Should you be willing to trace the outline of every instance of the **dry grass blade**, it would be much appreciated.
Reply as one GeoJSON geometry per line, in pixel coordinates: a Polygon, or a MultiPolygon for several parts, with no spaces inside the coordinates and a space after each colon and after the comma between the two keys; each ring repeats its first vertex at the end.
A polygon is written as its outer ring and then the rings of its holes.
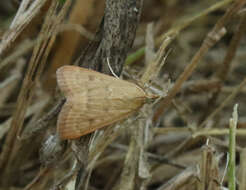
{"type": "Polygon", "coordinates": [[[163,114],[165,111],[169,106],[172,98],[177,94],[180,89],[181,85],[188,79],[194,70],[197,66],[202,57],[206,54],[209,49],[213,46],[225,35],[226,31],[224,27],[224,25],[232,19],[232,17],[245,3],[245,1],[236,1],[227,11],[223,17],[219,20],[218,21],[214,27],[208,34],[206,38],[204,39],[203,43],[200,48],[197,52],[192,59],[190,64],[186,66],[185,70],[184,71],[179,77],[175,83],[173,87],[168,94],[168,96],[164,98],[160,105],[159,109],[157,110],[155,115],[154,118],[154,122],[158,122],[157,121],[161,114],[163,114]]]}
{"type": "MultiPolygon", "coordinates": [[[[15,170],[15,168],[11,168],[11,163],[14,159],[17,153],[17,148],[15,148],[18,143],[16,137],[21,130],[23,125],[26,111],[30,101],[34,92],[34,88],[33,88],[35,84],[39,79],[42,72],[47,59],[47,57],[51,49],[54,39],[47,39],[46,41],[38,43],[35,47],[32,58],[31,58],[27,72],[25,78],[23,82],[22,89],[18,97],[18,103],[11,124],[10,130],[7,137],[6,143],[3,149],[3,151],[0,157],[0,167],[2,172],[1,174],[6,176],[11,175],[11,170],[15,170]]],[[[56,9],[57,3],[53,3],[49,11],[41,33],[46,33],[48,34],[54,30],[54,26],[52,22],[49,18],[53,15],[55,15],[55,11],[56,9]]],[[[5,180],[1,182],[8,186],[9,181],[5,180]]]]}
{"type": "Polygon", "coordinates": [[[216,157],[216,152],[214,148],[208,145],[207,145],[203,147],[203,150],[202,161],[200,165],[200,175],[199,188],[197,189],[202,190],[219,190],[221,189],[221,185],[219,179],[220,179],[219,172],[219,165],[218,161],[219,161],[216,157]]]}
{"type": "Polygon", "coordinates": [[[32,3],[30,7],[27,6],[30,4],[30,0],[24,0],[17,14],[10,27],[10,30],[3,35],[1,44],[0,45],[0,55],[3,55],[12,45],[13,47],[13,42],[17,39],[30,22],[39,14],[41,9],[48,1],[49,0],[39,0],[32,3]]]}
{"type": "Polygon", "coordinates": [[[239,185],[239,190],[244,190],[246,187],[246,149],[243,149],[240,156],[240,160],[242,161],[240,164],[239,170],[240,169],[239,185]]]}
{"type": "Polygon", "coordinates": [[[192,189],[194,189],[194,185],[195,184],[198,179],[198,175],[195,167],[192,167],[188,168],[178,175],[173,178],[165,184],[158,188],[157,190],[173,190],[185,187],[192,189]],[[187,181],[191,183],[192,184],[187,184],[187,181]]]}

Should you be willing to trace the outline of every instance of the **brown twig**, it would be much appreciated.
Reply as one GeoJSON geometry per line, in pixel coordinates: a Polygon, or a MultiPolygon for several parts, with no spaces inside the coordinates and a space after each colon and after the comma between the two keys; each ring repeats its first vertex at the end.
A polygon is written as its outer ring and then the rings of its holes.
{"type": "Polygon", "coordinates": [[[169,91],[167,96],[161,101],[159,106],[155,114],[154,113],[153,122],[157,122],[160,117],[167,109],[170,105],[171,104],[171,100],[178,92],[183,83],[189,78],[198,64],[199,62],[209,49],[223,37],[226,31],[225,30],[224,25],[230,21],[233,16],[245,3],[245,1],[241,0],[236,2],[226,11],[226,12],[222,18],[218,20],[218,21],[211,31],[209,32],[207,36],[204,40],[200,48],[197,53],[196,53],[192,59],[190,64],[186,66],[185,70],[184,71],[179,77],[175,83],[172,89],[169,91]]]}
{"type": "Polygon", "coordinates": [[[211,111],[215,105],[219,96],[221,92],[221,87],[222,89],[223,84],[227,78],[231,67],[232,67],[232,62],[235,57],[237,49],[238,49],[240,42],[241,38],[242,38],[246,31],[246,14],[245,14],[241,17],[237,31],[234,34],[228,48],[221,67],[219,67],[218,73],[216,78],[220,84],[219,86],[208,101],[209,108],[208,106],[207,110],[202,117],[203,118],[205,118],[205,114],[206,115],[211,112],[211,111]]]}

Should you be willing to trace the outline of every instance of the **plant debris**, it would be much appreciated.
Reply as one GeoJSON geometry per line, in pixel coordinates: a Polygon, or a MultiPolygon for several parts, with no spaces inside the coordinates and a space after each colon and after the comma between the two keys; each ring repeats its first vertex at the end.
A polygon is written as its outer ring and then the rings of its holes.
{"type": "Polygon", "coordinates": [[[20,189],[51,190],[65,189],[74,190],[90,189],[117,190],[199,190],[246,189],[246,124],[245,120],[246,108],[246,69],[245,65],[246,55],[246,17],[245,8],[246,0],[168,1],[163,0],[157,1],[129,0],[121,1],[107,0],[103,1],[39,0],[34,1],[30,0],[15,1],[1,0],[0,5],[0,155],[0,190],[20,189]],[[125,119],[97,131],[72,140],[61,140],[57,131],[57,117],[66,99],[57,86],[55,74],[57,69],[65,65],[77,65],[133,82],[148,94],[155,94],[156,98],[147,103],[137,112],[125,119]]]}

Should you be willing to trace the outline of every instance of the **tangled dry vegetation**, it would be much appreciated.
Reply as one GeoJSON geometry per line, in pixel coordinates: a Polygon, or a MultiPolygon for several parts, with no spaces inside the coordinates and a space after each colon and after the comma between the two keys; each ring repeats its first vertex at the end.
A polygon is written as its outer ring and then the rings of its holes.
{"type": "Polygon", "coordinates": [[[1,37],[0,48],[0,190],[25,189],[46,190],[50,189],[133,190],[141,189],[172,190],[199,190],[246,189],[246,125],[245,121],[246,107],[245,95],[246,73],[246,39],[245,32],[246,25],[245,0],[208,0],[204,1],[188,0],[155,0],[149,1],[135,0],[116,1],[76,0],[28,0],[16,1],[0,0],[0,33],[1,37]],[[124,120],[75,140],[60,140],[56,132],[56,120],[65,99],[56,86],[55,70],[66,64],[74,64],[97,70],[106,74],[112,74],[109,68],[126,80],[131,80],[151,92],[161,97],[157,101],[146,103],[139,112],[124,120]]]}

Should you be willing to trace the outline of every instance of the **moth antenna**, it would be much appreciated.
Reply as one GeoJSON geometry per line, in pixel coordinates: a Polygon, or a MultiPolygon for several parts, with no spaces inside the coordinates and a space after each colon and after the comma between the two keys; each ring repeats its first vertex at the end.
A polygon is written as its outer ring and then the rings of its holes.
{"type": "Polygon", "coordinates": [[[114,72],[110,64],[109,59],[108,57],[107,59],[107,63],[109,68],[111,72],[115,78],[119,79],[119,78],[114,72]]]}

